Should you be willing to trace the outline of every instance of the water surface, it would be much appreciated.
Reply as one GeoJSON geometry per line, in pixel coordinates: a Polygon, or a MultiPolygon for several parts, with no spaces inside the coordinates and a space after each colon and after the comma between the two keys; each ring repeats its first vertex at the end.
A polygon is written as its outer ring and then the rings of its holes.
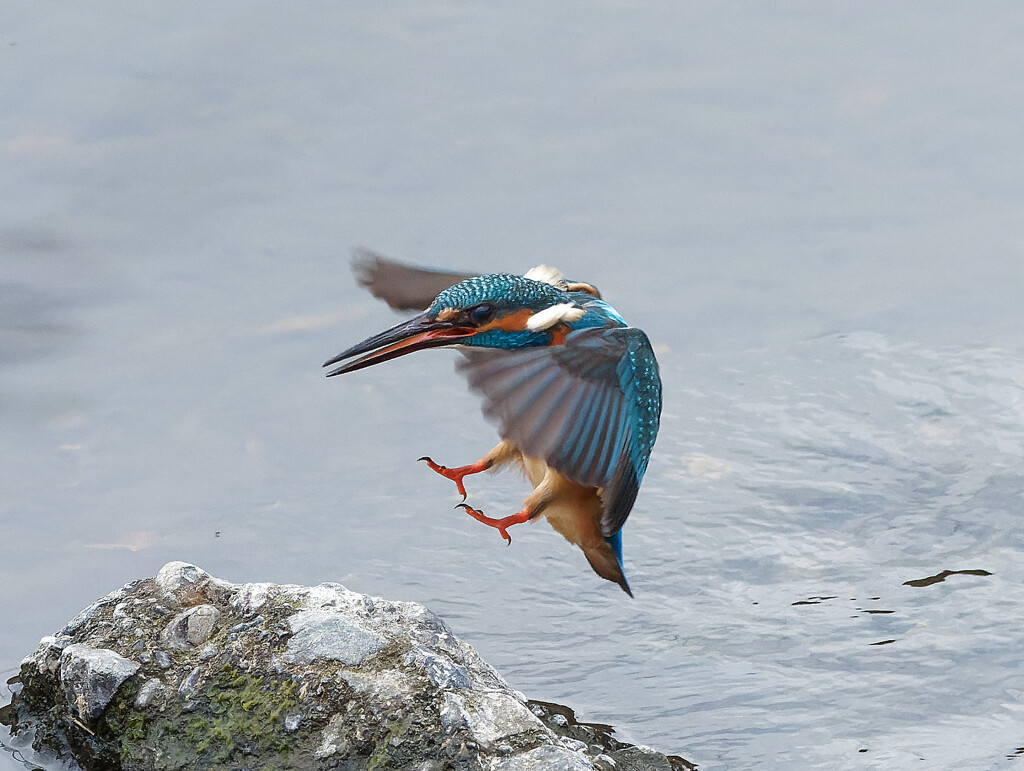
{"type": "MultiPolygon", "coordinates": [[[[987,6],[775,5],[606,3],[553,9],[546,4],[315,4],[298,11],[260,3],[64,7],[10,2],[0,33],[0,458],[1,671],[6,679],[35,644],[100,595],[180,558],[233,581],[342,582],[356,591],[428,603],[528,696],[573,705],[581,719],[615,724],[625,739],[683,755],[703,768],[1010,768],[1024,737],[1022,502],[1024,270],[1023,9],[1008,1],[987,6]],[[469,271],[523,270],[544,261],[597,285],[625,317],[648,332],[661,358],[666,397],[662,434],[623,539],[634,601],[591,574],[582,557],[543,524],[515,528],[512,547],[455,509],[455,488],[414,461],[425,453],[452,465],[480,457],[496,437],[451,367],[456,354],[435,350],[327,382],[319,363],[397,318],[353,284],[348,249],[359,244],[414,262],[469,271]],[[979,570],[920,587],[906,584],[947,570],[979,570]]],[[[470,480],[473,502],[495,515],[516,510],[527,488],[508,473],[470,480]]]]}

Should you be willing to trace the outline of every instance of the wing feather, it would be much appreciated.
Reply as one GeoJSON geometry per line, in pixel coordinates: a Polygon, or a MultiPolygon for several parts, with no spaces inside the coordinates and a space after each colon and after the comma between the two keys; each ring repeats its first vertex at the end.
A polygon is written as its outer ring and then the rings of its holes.
{"type": "Polygon", "coordinates": [[[463,348],[464,359],[458,366],[473,388],[484,396],[484,414],[498,422],[500,434],[529,456],[543,458],[547,464],[578,484],[603,488],[602,532],[609,538],[620,529],[633,505],[657,431],[661,405],[661,387],[653,352],[644,333],[631,327],[576,330],[567,336],[564,345],[513,350],[463,348]]]}
{"type": "Polygon", "coordinates": [[[393,260],[368,250],[359,248],[354,250],[353,269],[360,284],[366,288],[376,297],[383,300],[393,309],[401,311],[423,311],[441,291],[475,275],[427,269],[409,265],[393,260]]]}

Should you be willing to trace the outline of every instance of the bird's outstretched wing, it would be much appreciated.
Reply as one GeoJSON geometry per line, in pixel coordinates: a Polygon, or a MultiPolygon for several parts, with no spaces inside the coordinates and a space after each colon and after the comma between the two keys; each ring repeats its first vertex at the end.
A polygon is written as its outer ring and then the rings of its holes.
{"type": "Polygon", "coordinates": [[[354,249],[352,266],[358,281],[376,297],[382,299],[393,309],[401,311],[423,311],[441,291],[474,275],[430,270],[400,263],[365,249],[354,249]]]}
{"type": "Polygon", "coordinates": [[[601,328],[574,331],[567,336],[564,344],[511,351],[469,348],[461,349],[466,358],[457,365],[473,389],[484,395],[484,414],[498,422],[500,434],[529,456],[541,458],[553,468],[578,484],[603,488],[604,510],[601,524],[604,537],[611,537],[622,527],[634,503],[657,434],[661,407],[661,387],[656,360],[646,335],[637,328],[601,328]]]}

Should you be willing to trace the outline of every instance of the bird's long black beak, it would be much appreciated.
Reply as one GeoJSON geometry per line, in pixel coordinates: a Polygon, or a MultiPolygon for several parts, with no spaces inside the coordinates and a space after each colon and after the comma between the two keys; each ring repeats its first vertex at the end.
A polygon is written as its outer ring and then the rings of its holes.
{"type": "Polygon", "coordinates": [[[360,354],[365,354],[327,373],[328,377],[357,370],[413,352],[427,348],[451,345],[475,333],[475,329],[433,319],[427,313],[423,313],[392,328],[366,339],[327,361],[323,366],[327,367],[360,354]]]}

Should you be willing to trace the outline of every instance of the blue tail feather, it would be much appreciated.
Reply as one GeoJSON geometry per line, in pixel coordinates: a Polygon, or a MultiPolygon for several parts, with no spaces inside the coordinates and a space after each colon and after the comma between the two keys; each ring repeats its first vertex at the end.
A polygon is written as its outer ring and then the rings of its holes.
{"type": "Polygon", "coordinates": [[[628,594],[632,595],[628,582],[625,576],[622,554],[622,544],[621,529],[611,536],[605,537],[605,541],[609,544],[616,558],[622,577],[624,588],[628,594]]]}

